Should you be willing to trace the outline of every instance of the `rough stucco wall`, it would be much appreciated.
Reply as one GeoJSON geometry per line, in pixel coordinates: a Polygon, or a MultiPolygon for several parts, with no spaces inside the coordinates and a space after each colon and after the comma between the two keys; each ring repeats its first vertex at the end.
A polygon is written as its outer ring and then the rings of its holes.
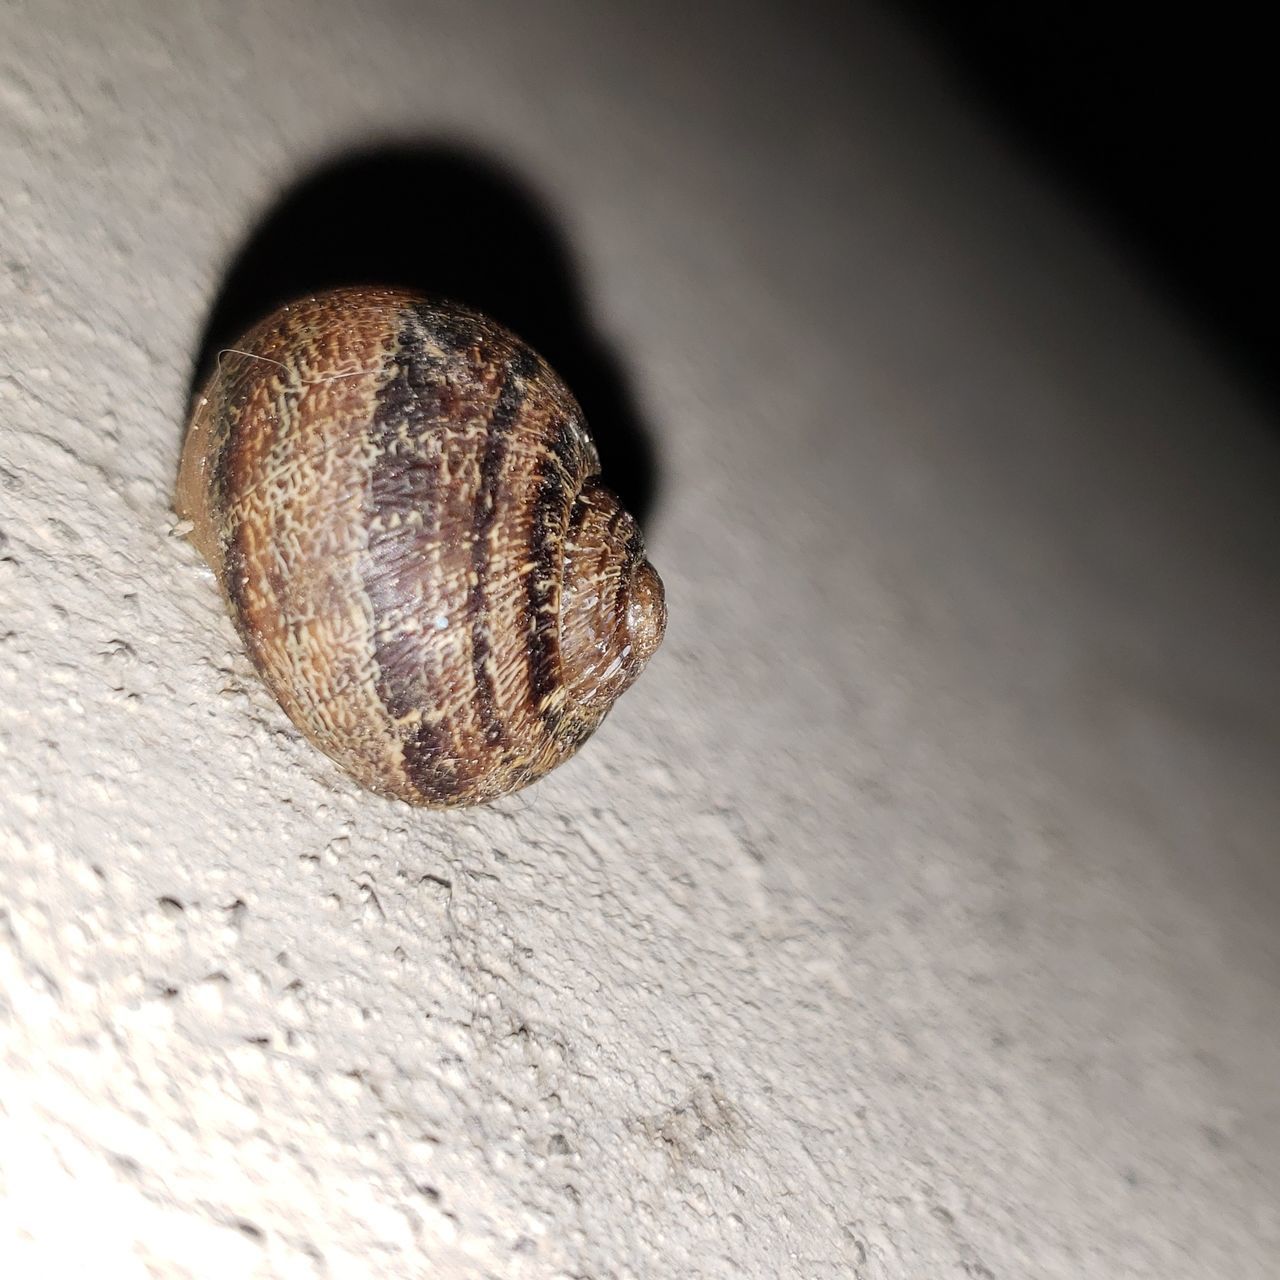
{"type": "Polygon", "coordinates": [[[1257,415],[1115,258],[1009,162],[912,49],[867,15],[830,31],[816,18],[575,5],[462,4],[87,5],[37,0],[5,7],[0,45],[0,342],[0,1275],[231,1276],[1273,1277],[1280,1258],[1280,996],[1276,617],[1278,449],[1257,415]],[[550,198],[579,256],[596,324],[623,356],[663,461],[649,544],[668,585],[672,625],[664,651],[581,757],[523,797],[461,816],[422,814],[359,794],[295,735],[252,677],[168,506],[190,358],[225,262],[286,178],[345,145],[385,134],[462,136],[509,160],[550,198]]]}

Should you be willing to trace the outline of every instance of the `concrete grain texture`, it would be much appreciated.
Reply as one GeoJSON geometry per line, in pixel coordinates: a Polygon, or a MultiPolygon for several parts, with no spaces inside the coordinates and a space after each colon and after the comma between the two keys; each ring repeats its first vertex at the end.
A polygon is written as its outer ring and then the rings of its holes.
{"type": "MultiPolygon", "coordinates": [[[[546,3],[178,4],[28,0],[0,13],[0,1277],[912,1277],[1268,1280],[1280,1273],[1280,890],[1279,437],[1191,331],[1072,208],[1016,162],[932,61],[873,9],[546,3]],[[510,166],[544,201],[572,249],[593,326],[619,357],[661,464],[647,537],[671,604],[667,644],[579,757],[528,792],[479,811],[424,813],[363,794],[301,739],[253,676],[202,566],[169,511],[192,358],[229,261],[286,183],[345,148],[385,139],[451,139],[510,166]]],[[[399,209],[387,234],[413,236],[413,209],[399,209]]]]}

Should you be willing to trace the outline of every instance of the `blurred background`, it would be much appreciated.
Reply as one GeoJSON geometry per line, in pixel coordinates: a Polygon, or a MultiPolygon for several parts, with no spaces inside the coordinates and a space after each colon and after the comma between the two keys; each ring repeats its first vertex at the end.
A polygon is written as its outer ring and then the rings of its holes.
{"type": "Polygon", "coordinates": [[[1275,296],[1280,279],[1280,252],[1275,231],[1280,213],[1274,173],[1277,112],[1271,47],[1257,6],[1234,3],[1178,8],[1138,3],[1033,6],[984,0],[958,5],[939,0],[889,0],[890,8],[930,48],[959,91],[979,105],[994,133],[1014,144],[1023,163],[1050,178],[1078,212],[1113,235],[1133,264],[1188,314],[1238,374],[1274,405],[1280,382],[1276,350],[1275,296]]]}

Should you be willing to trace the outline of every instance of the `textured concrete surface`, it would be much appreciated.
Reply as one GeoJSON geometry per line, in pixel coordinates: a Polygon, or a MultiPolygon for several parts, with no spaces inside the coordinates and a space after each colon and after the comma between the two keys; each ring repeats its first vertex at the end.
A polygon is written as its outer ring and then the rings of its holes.
{"type": "Polygon", "coordinates": [[[1280,1268],[1280,859],[1277,438],[1184,328],[1071,213],[1015,166],[929,63],[881,20],[859,12],[837,30],[810,9],[745,21],[734,7],[294,3],[185,6],[30,0],[0,18],[0,1184],[0,1276],[437,1277],[1273,1277],[1280,1268]],[[577,259],[593,324],[619,355],[662,465],[648,535],[672,607],[668,644],[581,757],[523,796],[461,816],[423,814],[360,794],[298,737],[253,678],[169,506],[190,362],[227,262],[290,177],[373,136],[458,138],[508,162],[547,200],[577,259]]]}

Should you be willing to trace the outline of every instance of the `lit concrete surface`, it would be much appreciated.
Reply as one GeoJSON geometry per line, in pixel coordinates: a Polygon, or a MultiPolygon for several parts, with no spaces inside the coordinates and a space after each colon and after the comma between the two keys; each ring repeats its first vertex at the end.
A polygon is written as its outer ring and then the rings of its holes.
{"type": "Polygon", "coordinates": [[[1280,1270],[1280,857],[1277,438],[1212,360],[1092,233],[1011,163],[928,62],[882,21],[862,14],[835,31],[806,9],[744,19],[739,8],[441,3],[175,5],[30,1],[0,18],[0,342],[0,1276],[383,1277],[1274,1277],[1280,1270]],[[384,135],[460,137],[507,161],[546,197],[578,256],[593,322],[620,355],[662,462],[649,537],[672,607],[666,647],[579,759],[520,798],[455,816],[416,812],[360,794],[296,736],[255,681],[169,508],[190,359],[226,261],[287,179],[350,143],[384,135]]]}

